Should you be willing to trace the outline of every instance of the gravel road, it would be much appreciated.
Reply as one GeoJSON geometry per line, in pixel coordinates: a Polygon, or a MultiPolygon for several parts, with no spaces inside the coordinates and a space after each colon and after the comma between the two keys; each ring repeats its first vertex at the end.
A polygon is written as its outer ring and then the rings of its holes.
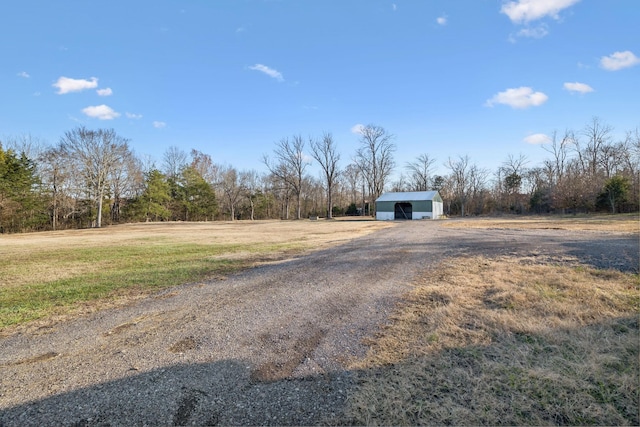
{"type": "Polygon", "coordinates": [[[638,236],[626,234],[554,230],[478,229],[446,228],[439,222],[403,222],[342,245],[275,264],[262,266],[221,280],[172,288],[123,308],[102,311],[31,333],[21,333],[0,339],[0,426],[51,425],[309,425],[339,422],[349,390],[355,386],[352,373],[346,368],[350,360],[363,356],[367,350],[361,339],[374,334],[379,326],[386,322],[394,304],[410,287],[411,280],[447,257],[465,255],[520,255],[565,261],[576,258],[595,267],[638,271],[638,236]]]}

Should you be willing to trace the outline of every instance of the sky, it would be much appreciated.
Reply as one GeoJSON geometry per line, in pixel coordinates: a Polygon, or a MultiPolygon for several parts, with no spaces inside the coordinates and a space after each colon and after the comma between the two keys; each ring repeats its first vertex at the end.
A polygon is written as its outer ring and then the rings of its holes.
{"type": "Polygon", "coordinates": [[[263,155],[272,155],[276,142],[297,135],[314,139],[331,132],[340,152],[342,167],[350,163],[359,144],[358,127],[370,124],[381,126],[395,137],[396,176],[423,152],[436,159],[435,172],[444,174],[446,159],[467,155],[477,165],[494,171],[510,155],[528,157],[530,166],[537,166],[550,155],[543,149],[555,130],[560,135],[568,129],[579,132],[596,116],[612,127],[614,142],[640,126],[640,3],[636,0],[366,0],[108,0],[3,0],[0,6],[0,140],[27,135],[49,144],[56,144],[66,132],[79,126],[113,129],[128,140],[135,154],[161,167],[163,154],[171,146],[208,153],[216,163],[264,172],[263,155]]]}

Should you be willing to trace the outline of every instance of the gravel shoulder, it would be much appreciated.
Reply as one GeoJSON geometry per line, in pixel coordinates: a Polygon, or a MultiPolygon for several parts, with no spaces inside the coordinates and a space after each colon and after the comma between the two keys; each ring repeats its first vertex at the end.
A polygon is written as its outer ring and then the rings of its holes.
{"type": "Polygon", "coordinates": [[[487,256],[517,255],[561,262],[582,262],[596,267],[638,272],[638,235],[558,230],[472,229],[443,228],[439,222],[418,221],[401,223],[341,245],[275,264],[266,265],[216,281],[175,287],[124,308],[106,310],[31,333],[18,334],[0,339],[0,426],[37,425],[258,425],[311,425],[339,420],[348,394],[355,385],[353,372],[348,370],[349,363],[367,353],[363,338],[372,336],[388,318],[399,298],[410,289],[412,280],[448,257],[479,254],[487,256]]]}

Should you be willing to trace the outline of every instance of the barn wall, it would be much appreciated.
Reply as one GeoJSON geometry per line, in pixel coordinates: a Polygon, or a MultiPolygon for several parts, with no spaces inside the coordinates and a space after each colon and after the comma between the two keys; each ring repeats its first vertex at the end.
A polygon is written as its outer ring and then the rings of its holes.
{"type": "Polygon", "coordinates": [[[395,216],[394,212],[396,203],[411,203],[412,207],[412,219],[418,220],[426,218],[439,219],[443,214],[443,201],[441,197],[438,193],[434,193],[433,200],[404,200],[401,202],[397,201],[384,201],[376,202],[376,219],[385,220],[394,220],[395,216]]]}
{"type": "Polygon", "coordinates": [[[428,213],[432,212],[432,201],[430,200],[421,200],[417,201],[411,201],[413,207],[413,211],[416,212],[428,212],[428,213]]]}
{"type": "MultiPolygon", "coordinates": [[[[412,204],[412,220],[418,220],[427,218],[436,219],[442,215],[442,203],[435,202],[434,204],[431,200],[424,200],[420,201],[407,201],[412,204]],[[435,207],[440,210],[436,212],[431,211],[435,207]]],[[[381,220],[394,220],[395,216],[394,214],[396,201],[384,201],[382,202],[377,202],[376,209],[376,219],[381,220]]]]}
{"type": "Polygon", "coordinates": [[[376,213],[376,219],[379,220],[394,220],[394,211],[389,212],[377,210],[376,213]]]}
{"type": "Polygon", "coordinates": [[[434,200],[433,207],[433,219],[439,219],[443,214],[443,203],[441,202],[435,202],[434,200]]]}
{"type": "Polygon", "coordinates": [[[376,212],[380,211],[389,212],[393,214],[395,207],[395,203],[397,202],[391,202],[384,201],[380,202],[376,202],[376,212]]]}
{"type": "Polygon", "coordinates": [[[405,201],[407,202],[387,201],[377,202],[376,206],[376,210],[379,211],[389,212],[393,213],[395,208],[396,203],[412,203],[412,210],[415,212],[432,212],[432,201],[428,200],[426,201],[405,201]]]}
{"type": "Polygon", "coordinates": [[[432,212],[418,212],[414,211],[412,214],[412,219],[414,220],[418,220],[427,218],[431,219],[432,217],[432,212]]]}

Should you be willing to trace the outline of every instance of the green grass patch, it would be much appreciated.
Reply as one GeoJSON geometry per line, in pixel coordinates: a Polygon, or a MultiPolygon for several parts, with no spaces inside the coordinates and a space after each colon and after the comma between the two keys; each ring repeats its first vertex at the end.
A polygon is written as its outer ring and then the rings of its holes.
{"type": "Polygon", "coordinates": [[[156,240],[152,242],[129,242],[125,245],[34,251],[10,254],[0,263],[0,271],[5,271],[10,279],[0,287],[0,329],[72,310],[77,304],[104,300],[112,300],[134,294],[147,293],[180,284],[199,281],[233,272],[251,265],[258,259],[275,254],[300,250],[304,247],[296,243],[264,244],[193,244],[156,240]]]}

